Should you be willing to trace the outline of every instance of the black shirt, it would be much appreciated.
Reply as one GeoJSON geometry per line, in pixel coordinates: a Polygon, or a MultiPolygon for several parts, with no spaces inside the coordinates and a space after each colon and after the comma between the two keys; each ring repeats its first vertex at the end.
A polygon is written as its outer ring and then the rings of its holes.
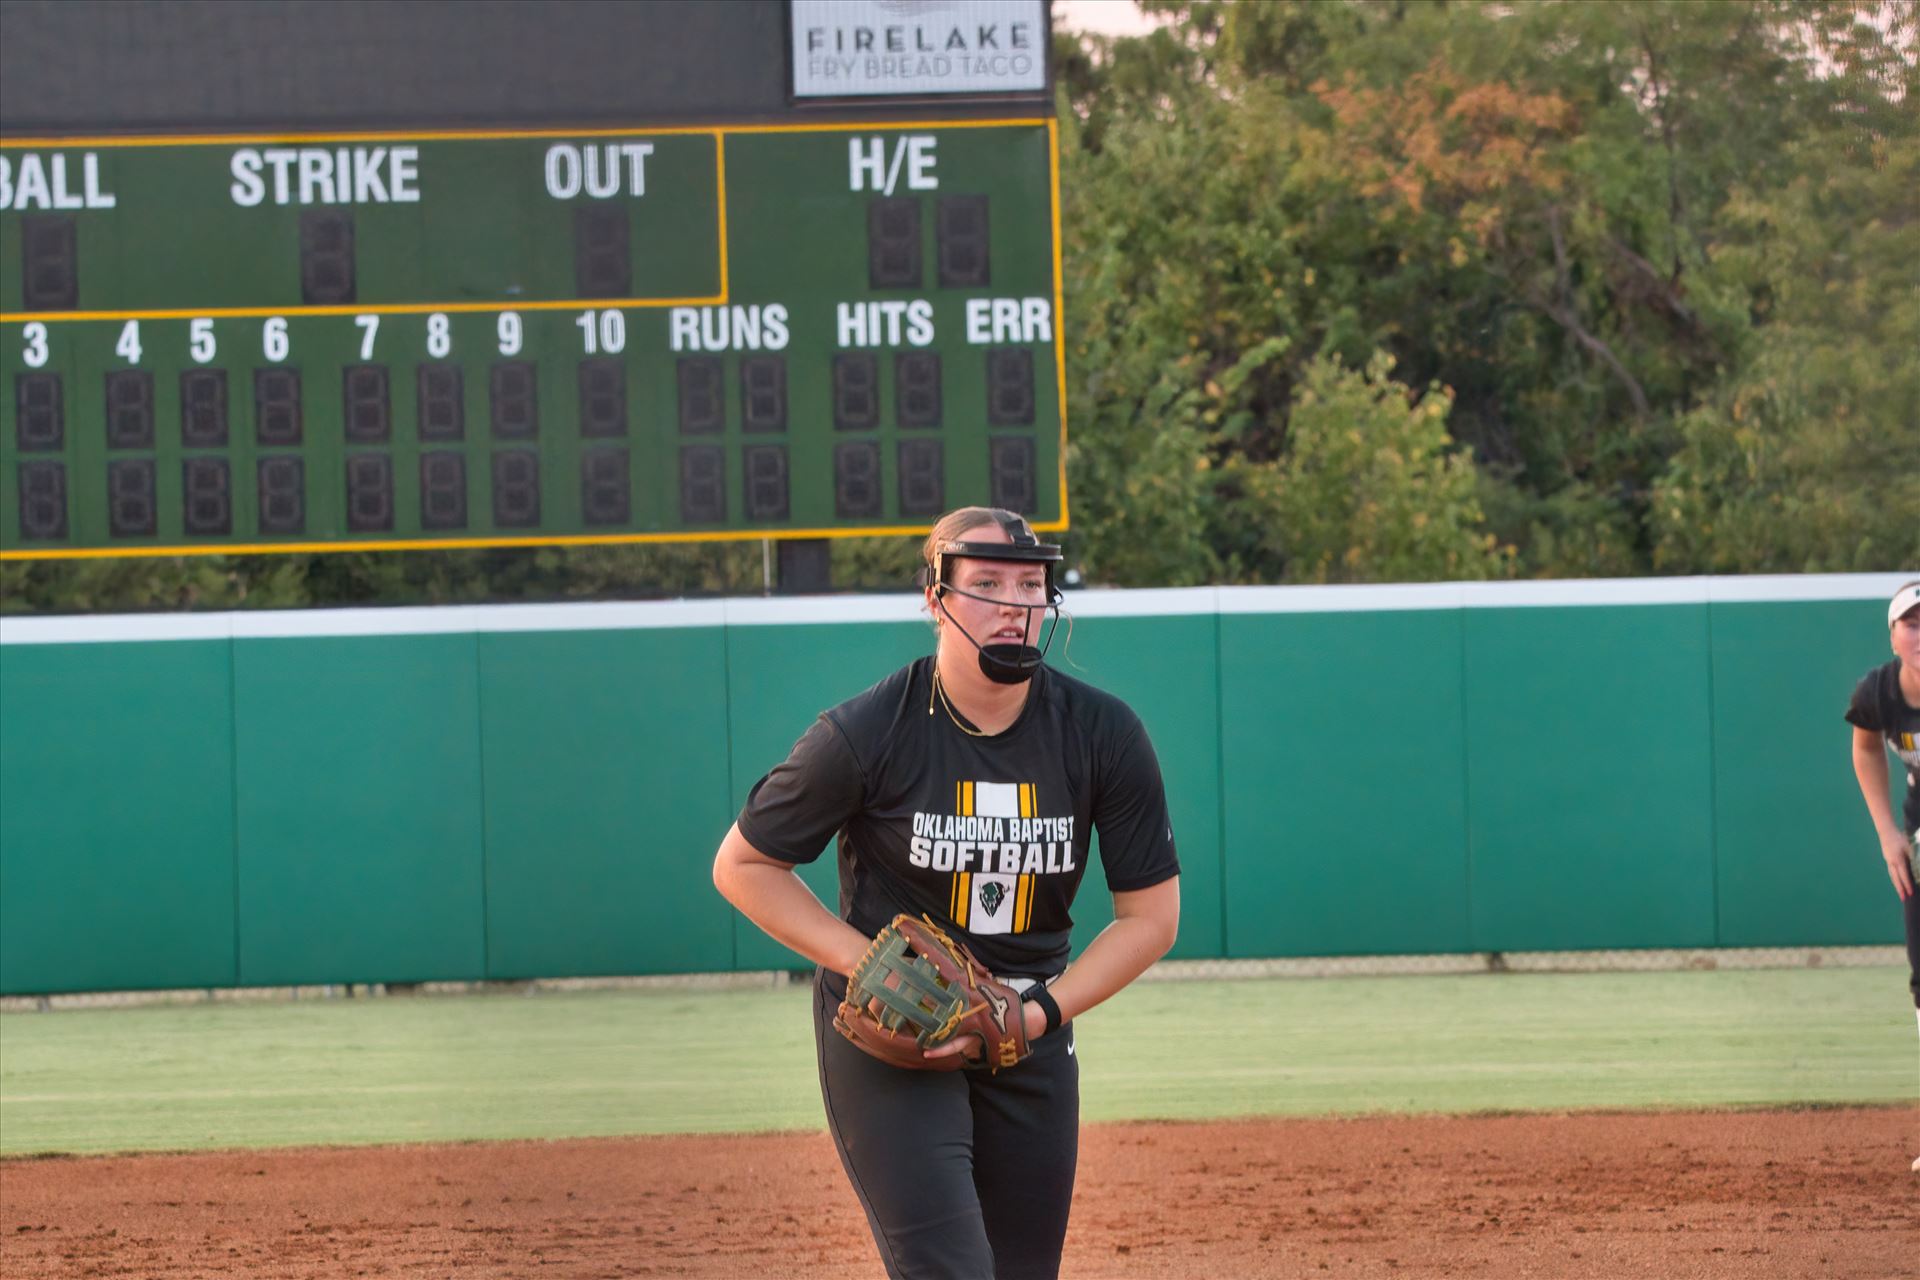
{"type": "Polygon", "coordinates": [[[1069,955],[1070,906],[1087,866],[1094,830],[1110,889],[1141,890],[1176,876],[1179,868],[1158,761],[1138,717],[1120,699],[1043,666],[1037,673],[1019,719],[1001,734],[977,738],[963,731],[932,697],[933,657],[914,662],[848,701],[822,713],[782,763],[755,784],[737,823],[754,849],[787,862],[810,862],[839,833],[840,915],[861,933],[874,934],[897,913],[923,914],[960,931],[983,964],[1002,976],[1052,977],[1064,969],[1069,955]]]}
{"type": "Polygon", "coordinates": [[[1920,709],[1906,703],[1899,684],[1900,662],[1896,659],[1868,672],[1856,686],[1845,718],[1856,727],[1881,734],[1889,749],[1905,764],[1907,788],[1903,810],[1903,828],[1910,834],[1920,829],[1920,784],[1915,781],[1920,771],[1920,709]]]}

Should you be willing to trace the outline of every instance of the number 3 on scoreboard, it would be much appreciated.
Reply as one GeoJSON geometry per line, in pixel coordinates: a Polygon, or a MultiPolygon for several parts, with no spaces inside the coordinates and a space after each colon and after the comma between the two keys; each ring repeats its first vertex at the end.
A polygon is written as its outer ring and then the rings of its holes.
{"type": "Polygon", "coordinates": [[[380,322],[379,316],[373,313],[355,316],[355,323],[363,332],[360,350],[360,358],[363,363],[372,359],[376,337],[380,322]]]}
{"type": "Polygon", "coordinates": [[[24,343],[23,360],[29,367],[40,368],[46,365],[50,355],[47,326],[40,322],[32,322],[24,325],[22,335],[24,343]]]}

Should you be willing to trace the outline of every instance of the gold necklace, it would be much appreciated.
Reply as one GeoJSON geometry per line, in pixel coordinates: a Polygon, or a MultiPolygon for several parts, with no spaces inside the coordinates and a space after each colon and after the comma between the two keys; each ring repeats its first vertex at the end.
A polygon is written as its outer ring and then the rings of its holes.
{"type": "Polygon", "coordinates": [[[956,714],[946,693],[936,664],[932,677],[932,689],[930,695],[928,715],[932,716],[936,698],[954,725],[967,735],[975,737],[984,737],[993,736],[985,731],[970,727],[956,714]]]}

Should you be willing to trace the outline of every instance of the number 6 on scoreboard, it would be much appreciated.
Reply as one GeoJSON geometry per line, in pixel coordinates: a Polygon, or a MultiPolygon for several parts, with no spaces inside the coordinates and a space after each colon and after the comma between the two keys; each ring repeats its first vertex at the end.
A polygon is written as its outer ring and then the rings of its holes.
{"type": "Polygon", "coordinates": [[[363,362],[372,360],[376,335],[380,324],[380,317],[374,313],[355,316],[355,324],[364,331],[360,351],[360,358],[363,362]]]}

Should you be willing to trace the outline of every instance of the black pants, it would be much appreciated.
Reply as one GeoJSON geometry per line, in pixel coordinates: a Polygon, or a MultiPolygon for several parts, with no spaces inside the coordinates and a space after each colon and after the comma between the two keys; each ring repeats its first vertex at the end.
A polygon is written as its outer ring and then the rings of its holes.
{"type": "MultiPolygon", "coordinates": [[[[1907,951],[1910,965],[1910,989],[1913,996],[1916,1009],[1920,1011],[1920,885],[1916,885],[1916,892],[1902,903],[1907,951]]],[[[1917,881],[1920,880],[1920,856],[1912,859],[1917,881]]],[[[1920,831],[1916,831],[1911,837],[1916,848],[1920,848],[1920,831]]]]}
{"type": "Polygon", "coordinates": [[[918,1071],[892,1067],[859,1050],[830,1025],[841,994],[816,978],[814,1018],[821,1087],[829,1126],[844,1167],[866,1214],[888,1276],[898,1280],[1050,1280],[1057,1275],[1068,1220],[1077,1158],[1079,1095],[1071,1025],[1036,1041],[1031,1057],[1003,1071],[918,1071]]]}

